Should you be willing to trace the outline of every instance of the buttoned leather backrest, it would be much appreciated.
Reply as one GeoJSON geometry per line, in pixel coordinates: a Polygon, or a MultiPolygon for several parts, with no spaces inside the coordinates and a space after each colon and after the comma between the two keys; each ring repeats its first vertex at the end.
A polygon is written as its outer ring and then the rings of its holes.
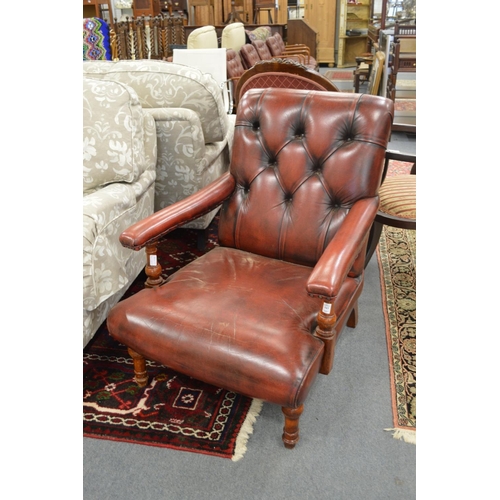
{"type": "Polygon", "coordinates": [[[256,48],[249,42],[241,47],[240,52],[241,59],[246,69],[250,68],[261,60],[256,48]]]}
{"type": "Polygon", "coordinates": [[[378,203],[378,191],[382,175],[385,151],[390,135],[394,104],[388,99],[376,96],[331,92],[283,89],[253,90],[244,95],[238,106],[230,172],[236,179],[236,190],[222,208],[219,224],[219,241],[222,246],[229,246],[270,257],[311,266],[315,264],[355,202],[362,199],[373,198],[378,203]]]}
{"type": "Polygon", "coordinates": [[[282,40],[282,39],[279,35],[279,33],[276,33],[276,34],[270,37],[266,40],[267,48],[268,46],[269,50],[273,57],[278,57],[283,53],[285,49],[285,45],[282,40]]]}
{"type": "Polygon", "coordinates": [[[239,55],[236,51],[232,49],[228,49],[226,53],[226,64],[227,74],[228,78],[237,78],[241,76],[245,72],[245,68],[244,68],[241,60],[239,55]]]}
{"type": "Polygon", "coordinates": [[[259,55],[261,60],[269,60],[273,58],[273,56],[269,49],[268,45],[267,45],[266,41],[262,40],[256,40],[252,42],[252,44],[256,49],[259,55]]]}

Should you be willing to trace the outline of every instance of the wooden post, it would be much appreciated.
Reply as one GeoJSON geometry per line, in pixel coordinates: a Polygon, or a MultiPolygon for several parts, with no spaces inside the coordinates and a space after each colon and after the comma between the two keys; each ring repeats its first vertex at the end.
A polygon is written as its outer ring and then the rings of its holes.
{"type": "Polygon", "coordinates": [[[331,371],[333,364],[336,338],[335,333],[335,327],[337,318],[333,308],[333,304],[325,301],[323,304],[322,308],[318,314],[317,320],[318,324],[314,335],[324,342],[325,346],[323,357],[320,369],[320,373],[327,374],[331,371]]]}

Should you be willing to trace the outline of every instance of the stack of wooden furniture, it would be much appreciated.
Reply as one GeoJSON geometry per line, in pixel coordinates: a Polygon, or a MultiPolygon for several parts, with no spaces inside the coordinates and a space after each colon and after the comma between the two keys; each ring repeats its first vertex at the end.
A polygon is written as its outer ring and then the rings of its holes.
{"type": "MultiPolygon", "coordinates": [[[[398,98],[403,99],[416,96],[416,86],[409,88],[401,88],[403,79],[398,82],[398,75],[402,73],[416,73],[416,25],[402,25],[396,24],[394,31],[393,40],[390,46],[387,83],[386,96],[396,103],[398,98]]],[[[399,109],[396,105],[393,126],[393,131],[416,132],[416,106],[412,109],[399,109]]]]}
{"type": "Polygon", "coordinates": [[[128,18],[124,21],[119,21],[115,22],[114,30],[116,34],[116,41],[113,53],[113,59],[126,60],[130,59],[134,60],[143,59],[166,59],[172,55],[172,45],[186,45],[186,38],[184,28],[185,18],[161,16],[149,17],[142,16],[137,18],[128,18]]]}

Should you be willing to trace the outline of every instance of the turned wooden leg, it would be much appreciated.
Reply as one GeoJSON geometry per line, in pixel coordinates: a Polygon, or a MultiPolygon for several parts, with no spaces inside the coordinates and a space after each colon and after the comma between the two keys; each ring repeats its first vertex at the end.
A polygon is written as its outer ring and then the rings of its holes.
{"type": "Polygon", "coordinates": [[[285,447],[292,450],[295,446],[299,439],[299,419],[304,409],[304,405],[300,405],[297,409],[282,407],[282,411],[285,417],[285,421],[284,430],[282,437],[285,447]]]}
{"type": "Polygon", "coordinates": [[[347,321],[347,326],[351,328],[355,328],[357,326],[358,320],[358,304],[356,300],[356,303],[347,321]]]}
{"type": "Polygon", "coordinates": [[[134,367],[135,380],[137,384],[141,387],[147,386],[148,381],[148,375],[146,369],[146,361],[144,357],[134,351],[130,348],[128,348],[128,352],[133,359],[134,367]]]}

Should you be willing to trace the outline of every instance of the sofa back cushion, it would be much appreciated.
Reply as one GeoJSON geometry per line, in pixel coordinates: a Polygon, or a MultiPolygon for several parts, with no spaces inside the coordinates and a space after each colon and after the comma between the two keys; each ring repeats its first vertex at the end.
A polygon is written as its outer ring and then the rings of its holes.
{"type": "Polygon", "coordinates": [[[144,148],[143,125],[144,120],[142,108],[137,95],[133,89],[124,84],[113,81],[94,79],[84,77],[83,82],[83,193],[88,194],[105,185],[117,182],[125,182],[130,183],[136,181],[145,169],[146,163],[144,148]]]}
{"type": "Polygon", "coordinates": [[[83,61],[83,68],[84,75],[115,80],[130,86],[137,92],[141,105],[145,108],[187,108],[196,112],[200,118],[206,144],[223,140],[227,133],[229,124],[221,90],[211,75],[203,73],[197,69],[165,61],[155,60],[123,60],[114,62],[110,61],[83,61]]]}

